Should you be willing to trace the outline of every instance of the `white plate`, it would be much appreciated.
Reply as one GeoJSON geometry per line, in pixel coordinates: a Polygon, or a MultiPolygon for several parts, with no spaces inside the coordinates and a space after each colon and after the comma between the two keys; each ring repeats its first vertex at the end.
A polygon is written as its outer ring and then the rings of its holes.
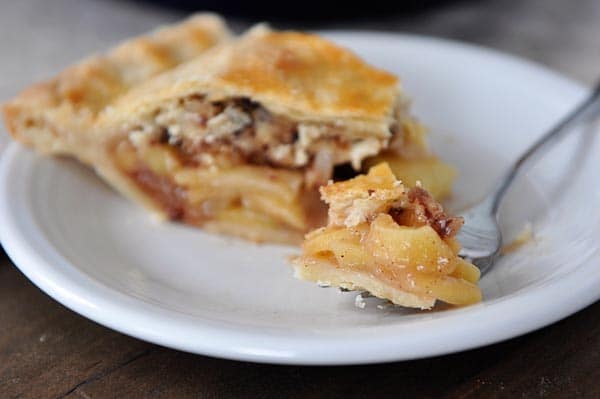
{"type": "MultiPolygon", "coordinates": [[[[599,192],[600,146],[589,133],[581,132],[571,137],[523,179],[510,195],[503,209],[504,231],[511,237],[529,221],[534,222],[535,240],[500,260],[494,270],[481,281],[485,300],[476,306],[420,313],[388,308],[380,310],[370,298],[364,310],[354,307],[354,295],[295,280],[284,258],[295,252],[293,248],[257,245],[214,236],[178,224],[155,224],[146,213],[117,195],[87,170],[70,161],[44,158],[13,144],[3,158],[0,180],[0,236],[7,252],[26,275],[44,291],[73,310],[111,328],[142,339],[186,351],[234,359],[293,364],[348,364],[410,359],[448,353],[497,342],[552,323],[599,299],[600,269],[598,264],[600,228],[599,192]]],[[[496,52],[446,41],[409,36],[366,33],[330,32],[327,36],[350,47],[371,62],[402,76],[406,90],[414,99],[416,113],[431,126],[436,151],[461,169],[452,206],[461,207],[479,198],[506,164],[585,95],[584,88],[543,68],[496,52]]]]}

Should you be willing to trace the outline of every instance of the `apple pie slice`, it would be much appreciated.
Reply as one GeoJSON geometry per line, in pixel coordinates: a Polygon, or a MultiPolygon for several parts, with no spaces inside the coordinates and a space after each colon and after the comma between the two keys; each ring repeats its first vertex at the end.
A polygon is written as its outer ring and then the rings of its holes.
{"type": "Polygon", "coordinates": [[[454,305],[467,305],[481,301],[481,292],[477,285],[480,273],[476,267],[458,256],[460,245],[454,237],[462,225],[462,219],[448,216],[440,205],[422,188],[418,186],[409,189],[396,179],[388,165],[383,163],[371,168],[367,175],[362,175],[347,181],[329,184],[321,188],[322,199],[329,205],[329,224],[307,234],[303,247],[303,254],[294,259],[295,274],[298,278],[318,282],[322,285],[339,287],[348,290],[365,290],[377,297],[387,299],[395,304],[410,307],[429,309],[439,300],[454,305]]]}
{"type": "Polygon", "coordinates": [[[436,186],[439,195],[447,194],[454,172],[431,155],[425,144],[423,129],[409,113],[408,104],[400,90],[395,76],[367,64],[351,52],[315,35],[296,32],[277,32],[260,25],[238,39],[230,39],[221,21],[213,16],[199,16],[183,24],[126,44],[106,56],[92,59],[63,72],[58,78],[29,90],[6,105],[4,111],[7,126],[15,138],[44,152],[72,155],[90,165],[116,189],[164,218],[186,222],[212,231],[236,235],[256,241],[299,242],[308,230],[326,223],[326,208],[319,200],[318,188],[331,179],[342,180],[358,174],[368,162],[384,156],[400,176],[411,173],[436,186]]]}

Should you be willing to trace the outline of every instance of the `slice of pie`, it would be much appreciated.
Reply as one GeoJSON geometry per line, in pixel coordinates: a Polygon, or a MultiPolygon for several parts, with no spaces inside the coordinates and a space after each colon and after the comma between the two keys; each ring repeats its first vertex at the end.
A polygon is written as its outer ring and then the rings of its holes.
{"type": "Polygon", "coordinates": [[[409,105],[400,90],[395,76],[369,65],[349,51],[315,35],[293,32],[277,32],[260,25],[238,39],[231,39],[221,21],[215,16],[202,15],[178,25],[127,43],[104,56],[93,58],[65,71],[56,78],[26,91],[3,108],[7,126],[16,139],[45,153],[72,155],[95,168],[99,175],[119,191],[165,218],[186,222],[210,230],[258,241],[297,243],[309,229],[326,224],[326,208],[319,200],[318,188],[331,179],[342,180],[355,176],[368,164],[382,158],[407,182],[418,178],[440,196],[447,194],[455,172],[430,154],[424,139],[424,130],[409,113],[409,105]]]}
{"type": "Polygon", "coordinates": [[[481,301],[481,292],[477,285],[480,273],[476,267],[458,256],[460,245],[454,237],[462,225],[462,219],[447,215],[439,203],[434,200],[427,191],[418,186],[409,189],[396,179],[388,165],[383,163],[371,168],[367,175],[362,175],[347,181],[329,184],[321,188],[322,199],[329,205],[329,222],[327,226],[314,230],[307,235],[303,244],[303,254],[294,259],[295,274],[298,278],[316,282],[325,286],[335,286],[348,290],[368,291],[374,296],[386,299],[401,306],[429,309],[439,300],[454,305],[467,305],[481,301]]]}

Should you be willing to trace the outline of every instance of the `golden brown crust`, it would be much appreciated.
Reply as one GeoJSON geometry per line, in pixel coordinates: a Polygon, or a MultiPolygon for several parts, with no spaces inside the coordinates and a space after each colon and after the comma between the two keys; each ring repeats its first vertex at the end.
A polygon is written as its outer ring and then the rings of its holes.
{"type": "Polygon", "coordinates": [[[94,167],[97,173],[123,194],[152,210],[160,218],[166,218],[165,212],[116,167],[103,146],[96,140],[115,132],[97,129],[96,122],[99,113],[113,103],[118,97],[152,77],[191,59],[217,44],[230,40],[231,35],[221,18],[212,14],[197,14],[179,24],[162,28],[148,35],[128,40],[106,54],[91,57],[65,70],[53,79],[31,86],[5,105],[2,109],[7,129],[15,139],[43,153],[71,155],[94,167]]]}
{"type": "Polygon", "coordinates": [[[320,188],[321,198],[329,205],[328,216],[330,225],[352,227],[371,219],[379,213],[386,212],[396,203],[405,202],[405,189],[401,182],[397,181],[388,165],[384,163],[372,167],[366,175],[360,175],[350,180],[335,183],[331,182],[327,185],[320,188]]]}
{"type": "Polygon", "coordinates": [[[356,128],[363,128],[365,136],[387,137],[398,95],[397,79],[392,75],[367,64],[351,52],[315,35],[295,32],[275,32],[263,27],[253,29],[236,42],[214,48],[203,56],[159,76],[131,91],[103,115],[105,125],[117,125],[127,122],[132,114],[139,115],[150,114],[166,101],[197,93],[207,94],[210,100],[237,97],[246,97],[261,104],[271,112],[284,115],[299,121],[334,122],[342,126],[351,124],[356,128]]]}
{"type": "Polygon", "coordinates": [[[193,58],[218,43],[228,40],[230,35],[222,20],[217,16],[210,14],[199,14],[188,19],[180,24],[160,29],[149,35],[136,38],[125,42],[106,54],[91,57],[61,72],[57,77],[35,85],[27,89],[3,107],[4,118],[9,131],[14,137],[25,144],[32,145],[42,152],[59,153],[72,153],[85,161],[88,156],[81,153],[93,131],[94,123],[99,112],[111,104],[115,99],[151,77],[193,58]]]}
{"type": "MultiPolygon", "coordinates": [[[[182,98],[197,95],[208,102],[235,99],[257,103],[276,116],[283,115],[298,125],[298,142],[313,140],[312,135],[320,135],[323,126],[346,139],[343,144],[350,147],[365,137],[368,145],[350,157],[358,170],[361,160],[387,146],[396,115],[399,92],[396,79],[393,75],[368,65],[351,52],[317,36],[295,32],[275,32],[263,27],[255,28],[238,40],[233,41],[219,17],[201,14],[185,22],[127,42],[104,55],[92,57],[66,70],[53,79],[28,89],[4,106],[4,115],[10,131],[17,140],[34,147],[41,152],[72,155],[93,166],[100,175],[125,195],[154,210],[161,217],[174,217],[180,211],[152,198],[128,175],[115,164],[114,155],[115,145],[141,126],[156,127],[156,115],[173,105],[180,108],[182,98]]],[[[213,227],[221,232],[229,229],[227,222],[213,227]]]]}
{"type": "Polygon", "coordinates": [[[419,295],[405,291],[384,282],[372,275],[368,273],[342,269],[326,259],[305,259],[301,257],[292,259],[292,263],[294,270],[294,276],[299,279],[310,281],[318,281],[320,285],[339,287],[345,290],[352,291],[366,291],[376,297],[390,300],[393,303],[402,306],[423,309],[430,309],[435,305],[436,299],[432,297],[424,295],[419,295]]]}

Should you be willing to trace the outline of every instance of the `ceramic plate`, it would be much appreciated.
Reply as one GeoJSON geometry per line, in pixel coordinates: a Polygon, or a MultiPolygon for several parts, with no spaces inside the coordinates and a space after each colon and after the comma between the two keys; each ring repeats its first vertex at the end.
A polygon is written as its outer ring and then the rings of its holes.
{"type": "MultiPolygon", "coordinates": [[[[292,364],[349,364],[411,359],[454,352],[489,344],[537,329],[569,315],[599,299],[600,187],[600,146],[591,128],[575,132],[517,183],[502,206],[502,227],[509,240],[531,223],[534,237],[521,248],[503,257],[481,283],[485,301],[472,307],[418,312],[383,306],[371,298],[363,310],[354,306],[355,293],[344,293],[295,280],[285,258],[298,250],[290,247],[252,244],[207,234],[182,225],[155,223],[148,214],[113,192],[91,172],[71,161],[41,157],[13,143],[3,155],[0,176],[0,236],[7,253],[27,276],[44,291],[74,311],[111,328],[148,341],[191,352],[233,359],[292,364]]],[[[351,48],[372,63],[400,75],[405,89],[414,100],[414,112],[430,126],[433,149],[461,171],[450,207],[460,209],[479,199],[509,162],[583,98],[587,91],[581,86],[539,66],[488,50],[441,40],[411,36],[357,32],[327,32],[328,37],[351,48]]]]}

